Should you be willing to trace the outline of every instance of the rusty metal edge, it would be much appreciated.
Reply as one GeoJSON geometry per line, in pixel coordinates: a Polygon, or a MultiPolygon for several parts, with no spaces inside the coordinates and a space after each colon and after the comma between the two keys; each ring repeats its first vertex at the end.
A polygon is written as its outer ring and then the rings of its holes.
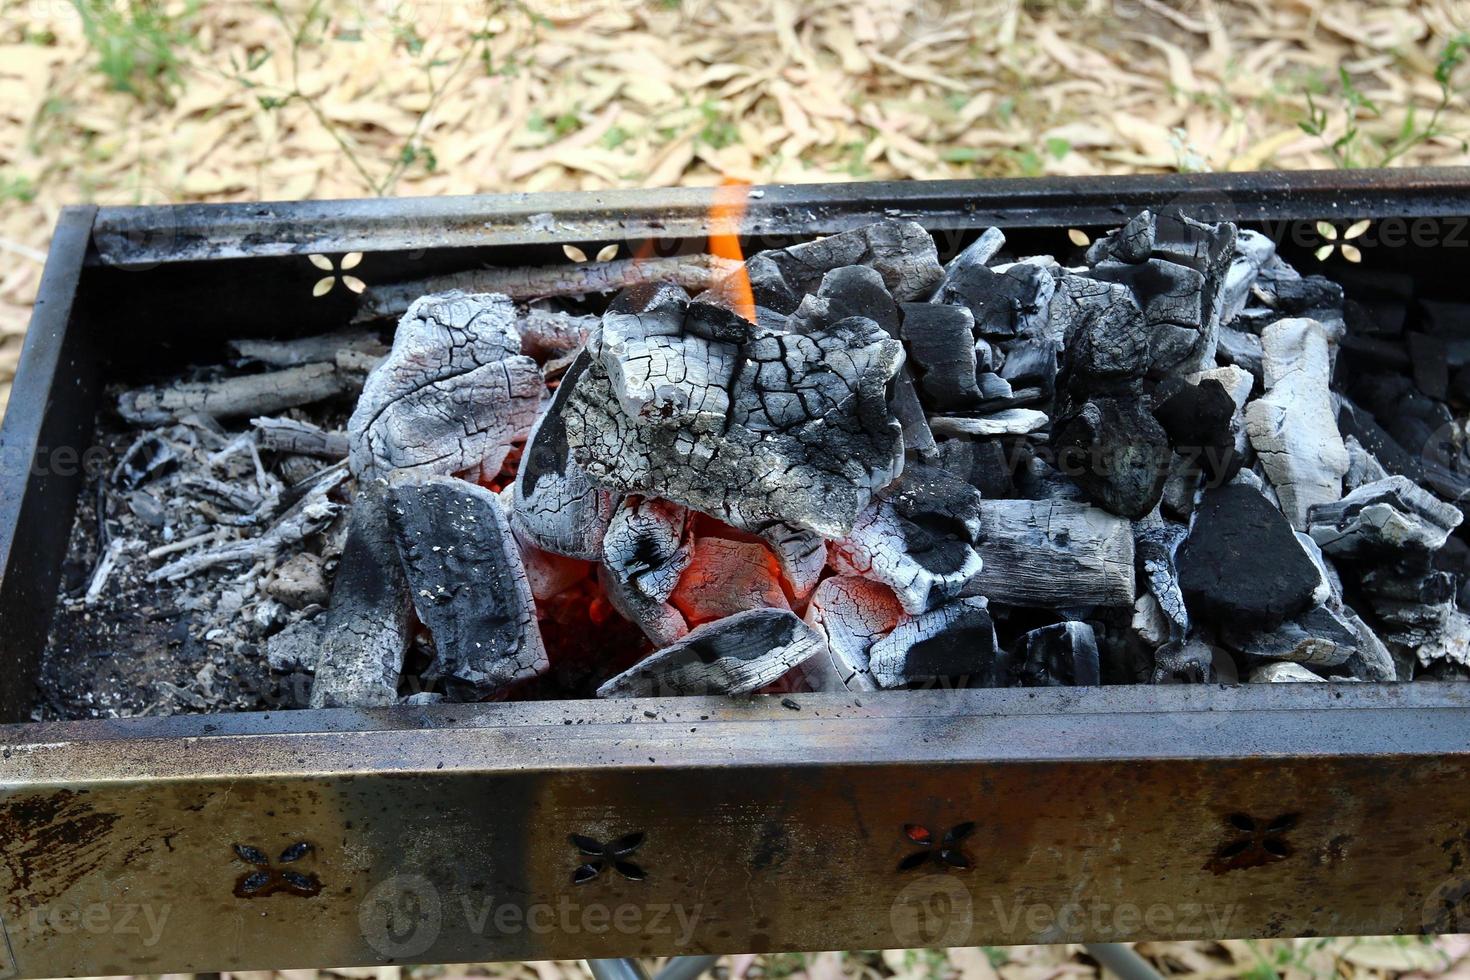
{"type": "MultiPolygon", "coordinates": [[[[1114,226],[1139,207],[1177,205],[1240,220],[1350,219],[1408,214],[1429,217],[1465,214],[1470,194],[1470,167],[1305,171],[783,185],[752,188],[743,228],[751,237],[834,233],[886,217],[912,217],[933,229],[1016,228],[1069,223],[1081,226],[1114,226]]],[[[94,226],[99,262],[121,266],[313,253],[370,252],[703,237],[712,196],[708,187],[465,196],[102,208],[94,226]]]]}
{"type": "Polygon", "coordinates": [[[599,767],[645,769],[780,765],[854,765],[975,762],[1019,763],[1172,759],[1245,759],[1430,755],[1470,757],[1470,684],[1420,682],[1411,684],[1313,684],[879,692],[861,695],[809,694],[791,698],[675,698],[454,705],[145,718],[0,726],[0,789],[245,776],[289,779],[331,774],[478,773],[545,771],[599,767]],[[643,750],[677,731],[678,751],[656,763],[643,750]],[[940,750],[925,740],[942,732],[940,750]]]}

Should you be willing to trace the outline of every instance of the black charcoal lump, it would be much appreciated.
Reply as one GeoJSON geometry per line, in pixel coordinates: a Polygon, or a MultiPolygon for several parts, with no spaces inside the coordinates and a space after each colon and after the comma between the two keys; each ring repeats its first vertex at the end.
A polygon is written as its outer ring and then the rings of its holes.
{"type": "Polygon", "coordinates": [[[1321,581],[1321,573],[1296,536],[1282,512],[1250,485],[1238,482],[1205,490],[1197,510],[1191,532],[1177,554],[1178,580],[1191,616],[1219,623],[1242,618],[1269,630],[1312,605],[1321,581]]]}
{"type": "Polygon", "coordinates": [[[1136,520],[1150,512],[1159,503],[1171,463],[1171,449],[1167,434],[1140,399],[1098,398],[1083,405],[1077,412],[1056,422],[1050,439],[1061,471],[1075,481],[1094,503],[1120,516],[1136,520]]]}
{"type": "Polygon", "coordinates": [[[1099,651],[1093,627],[1085,622],[1067,621],[1028,632],[1017,641],[1022,658],[1017,666],[1021,683],[1025,686],[1095,686],[1101,684],[1099,651]]]}
{"type": "Polygon", "coordinates": [[[1309,534],[1328,555],[1349,557],[1435,551],[1443,545],[1451,532],[1461,523],[1462,515],[1457,508],[1438,499],[1403,476],[1394,476],[1361,486],[1336,502],[1316,505],[1309,510],[1309,534]]]}

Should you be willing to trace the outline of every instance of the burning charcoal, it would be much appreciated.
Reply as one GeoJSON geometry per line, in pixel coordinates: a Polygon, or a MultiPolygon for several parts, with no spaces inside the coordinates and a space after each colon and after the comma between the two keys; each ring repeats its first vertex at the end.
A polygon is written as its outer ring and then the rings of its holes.
{"type": "Polygon", "coordinates": [[[590,356],[584,349],[569,366],[547,408],[530,432],[514,483],[512,522],[539,548],[555,554],[592,561],[602,558],[603,538],[617,500],[612,495],[592,483],[583,469],[573,458],[567,441],[564,411],[577,382],[590,363],[590,356]]]}
{"type": "Polygon", "coordinates": [[[850,535],[831,544],[828,561],[839,573],[860,575],[884,583],[893,589],[907,613],[920,613],[954,597],[981,571],[982,561],[976,551],[980,526],[980,493],[937,467],[920,464],[908,467],[900,481],[859,516],[850,535]]]}
{"type": "Polygon", "coordinates": [[[873,690],[878,688],[869,671],[869,652],[872,646],[908,618],[892,589],[881,583],[860,576],[840,575],[825,579],[811,597],[805,619],[825,640],[829,656],[807,661],[804,670],[814,690],[873,690]]]}
{"type": "Polygon", "coordinates": [[[1394,476],[1360,487],[1338,501],[1312,506],[1309,512],[1309,533],[1327,554],[1340,557],[1352,557],[1432,551],[1442,546],[1450,533],[1461,523],[1462,515],[1458,509],[1439,500],[1403,476],[1394,476]]]}
{"type": "Polygon", "coordinates": [[[759,609],[742,612],[695,628],[678,642],[660,649],[628,670],[606,681],[596,692],[600,698],[672,695],[746,694],[775,681],[786,672],[824,651],[820,636],[788,610],[759,609]]]}
{"type": "MultiPolygon", "coordinates": [[[[510,523],[532,593],[537,603],[547,602],[560,595],[588,577],[593,568],[588,562],[545,551],[537,547],[519,527],[511,513],[510,523]]],[[[503,491],[501,496],[504,503],[505,495],[503,491]]]]}
{"type": "Polygon", "coordinates": [[[1284,660],[1324,667],[1335,667],[1345,662],[1356,650],[1359,642],[1357,630],[1345,616],[1324,605],[1319,605],[1271,630],[1255,630],[1248,621],[1226,621],[1220,637],[1228,646],[1254,658],[1272,660],[1284,660]]]}
{"type": "Polygon", "coordinates": [[[678,286],[637,286],[619,293],[604,315],[598,353],[622,410],[633,420],[647,419],[695,433],[720,430],[731,407],[729,389],[738,366],[739,344],[713,341],[684,331],[688,297],[678,286]]]}
{"type": "MultiPolygon", "coordinates": [[[[892,339],[901,339],[899,308],[885,287],[882,277],[874,269],[859,265],[836,268],[825,274],[816,293],[805,297],[785,328],[802,335],[825,329],[851,316],[859,316],[877,323],[892,339]]],[[[900,422],[905,448],[930,459],[937,450],[908,366],[904,364],[890,384],[889,409],[900,422]]]]}
{"type": "Polygon", "coordinates": [[[1069,621],[1031,631],[1019,637],[1018,644],[1025,657],[1018,670],[1023,686],[1096,686],[1101,684],[1099,652],[1093,628],[1088,623],[1069,621]]]}
{"type": "Polygon", "coordinates": [[[1251,291],[1263,266],[1275,256],[1275,244],[1266,236],[1253,230],[1239,229],[1237,233],[1231,262],[1225,276],[1225,283],[1221,299],[1221,322],[1226,325],[1233,320],[1245,306],[1251,295],[1251,291]]]}
{"type": "Polygon", "coordinates": [[[1176,556],[1180,585],[1191,616],[1222,623],[1237,620],[1260,624],[1261,629],[1274,629],[1285,620],[1305,611],[1312,603],[1322,575],[1280,511],[1250,485],[1233,483],[1206,490],[1196,511],[1192,531],[1176,556]]]}
{"type": "Polygon", "coordinates": [[[1059,468],[1074,479],[1092,501],[1120,516],[1136,519],[1150,512],[1159,502],[1172,458],[1167,434],[1139,399],[1100,398],[1087,402],[1078,412],[1055,423],[1050,440],[1057,454],[1059,468]]]}
{"type": "Polygon", "coordinates": [[[1238,408],[1235,400],[1218,379],[1202,379],[1197,384],[1178,379],[1170,379],[1160,384],[1155,394],[1154,416],[1163,427],[1173,448],[1199,467],[1210,480],[1219,483],[1229,479],[1242,461],[1236,453],[1237,419],[1238,408]]]}
{"type": "Polygon", "coordinates": [[[760,535],[774,552],[782,575],[794,598],[803,600],[816,587],[826,566],[827,548],[825,539],[813,532],[783,524],[778,524],[760,531],[760,535]]]}
{"type": "Polygon", "coordinates": [[[1132,606],[1136,598],[1134,576],[1134,541],[1131,524],[1105,511],[1072,501],[1048,500],[982,500],[980,507],[982,571],[964,590],[1006,605],[1052,608],[1083,606],[1132,606]]]}
{"type": "Polygon", "coordinates": [[[902,347],[870,319],[851,317],[805,335],[759,330],[741,350],[741,364],[733,383],[729,412],[715,431],[698,431],[686,416],[669,420],[633,418],[619,404],[599,338],[588,341],[593,362],[578,380],[564,413],[567,437],[575,458],[593,480],[619,493],[647,494],[674,500],[752,532],[779,521],[835,538],[845,535],[876,489],[890,483],[902,469],[904,447],[899,425],[887,407],[887,387],[902,365],[902,347]]]}
{"type": "Polygon", "coordinates": [[[422,483],[401,483],[390,490],[389,517],[418,618],[432,632],[435,659],[422,676],[431,683],[442,679],[450,696],[456,700],[478,700],[544,672],[550,666],[538,626],[531,587],[499,496],[483,487],[454,478],[436,477],[422,483]]]}
{"type": "Polygon", "coordinates": [[[260,449],[283,453],[306,455],[329,460],[340,460],[348,457],[349,443],[346,434],[339,431],[329,431],[310,423],[284,418],[257,417],[250,420],[260,449]]]}
{"type": "Polygon", "coordinates": [[[197,412],[221,419],[267,415],[289,408],[325,400],[347,393],[353,386],[348,378],[331,364],[309,364],[266,373],[233,376],[214,381],[182,382],[166,386],[128,391],[119,396],[118,410],[124,419],[136,425],[163,425],[197,412]]]}
{"type": "Polygon", "coordinates": [[[398,557],[388,515],[387,488],[373,481],[359,485],[352,509],[347,539],[337,568],[310,700],[311,708],[388,706],[396,701],[399,676],[411,635],[412,604],[405,575],[398,557]]]}
{"type": "Polygon", "coordinates": [[[511,301],[503,295],[450,293],[418,299],[400,321],[390,356],[368,378],[348,425],[353,473],[360,477],[405,471],[420,475],[456,473],[478,467],[493,472],[499,469],[513,441],[526,438],[543,404],[546,389],[534,360],[521,354],[511,301]]]}
{"type": "Polygon", "coordinates": [[[542,360],[571,354],[583,345],[591,331],[599,325],[599,317],[570,314],[533,305],[517,317],[516,328],[521,340],[521,353],[542,360]]]}
{"type": "Polygon", "coordinates": [[[976,350],[973,335],[974,317],[963,307],[923,303],[907,303],[902,306],[902,336],[910,357],[919,370],[919,385],[927,403],[936,409],[960,409],[977,404],[983,398],[976,384],[976,350]]]}
{"type": "Polygon", "coordinates": [[[1179,547],[1189,535],[1189,525],[1163,519],[1156,510],[1133,524],[1135,550],[1149,589],[1167,623],[1171,626],[1168,636],[1176,639],[1184,636],[1190,626],[1185,600],[1179,584],[1176,560],[1179,547]]]}
{"type": "MultiPolygon", "coordinates": [[[[1091,277],[1123,284],[1131,289],[1142,308],[1149,335],[1150,373],[1156,376],[1200,370],[1213,366],[1227,275],[1233,254],[1237,229],[1230,223],[1206,224],[1174,212],[1152,216],[1155,231],[1148,258],[1137,260],[1138,249],[1147,236],[1130,234],[1127,248],[1093,248],[1099,259],[1092,263],[1091,277]]],[[[1147,212],[1139,216],[1147,226],[1147,212]]]]}
{"type": "Polygon", "coordinates": [[[975,436],[982,437],[1008,435],[1022,435],[1036,431],[1046,426],[1050,420],[1044,412],[1023,408],[1014,408],[999,411],[984,417],[931,416],[929,420],[932,431],[941,436],[975,436]]]}
{"type": "Polygon", "coordinates": [[[789,609],[790,604],[781,586],[780,566],[774,555],[763,544],[705,536],[696,539],[689,563],[668,601],[684,615],[686,623],[693,627],[747,610],[764,608],[789,609]]]}
{"type": "Polygon", "coordinates": [[[901,623],[890,633],[870,647],[870,674],[880,688],[897,688],[912,684],[956,682],[979,687],[1001,687],[1007,685],[1009,670],[1008,659],[998,644],[985,598],[959,599],[901,623]]]}
{"type": "Polygon", "coordinates": [[[1315,505],[1333,503],[1341,497],[1341,478],[1348,468],[1348,455],[1336,425],[1328,384],[1330,374],[1326,337],[1319,322],[1306,319],[1286,319],[1270,325],[1263,335],[1266,394],[1246,407],[1246,426],[1250,440],[1282,502],[1282,508],[1295,530],[1307,530],[1308,512],[1315,505]]]}
{"type": "Polygon", "coordinates": [[[1004,235],[999,228],[991,227],[986,229],[972,242],[958,253],[945,265],[943,277],[934,290],[930,302],[940,302],[945,290],[954,279],[964,274],[968,269],[987,265],[999,252],[1005,243],[1004,235]]]}
{"type": "Polygon", "coordinates": [[[1100,385],[1144,377],[1149,361],[1148,334],[1142,312],[1130,291],[1123,285],[1067,274],[1058,283],[1048,311],[1051,332],[1062,340],[1069,378],[1074,390],[1085,393],[1100,385]]]}
{"type": "Polygon", "coordinates": [[[1037,336],[1045,325],[1048,307],[1055,289],[1055,281],[1048,271],[1032,264],[1018,263],[1002,273],[983,266],[973,266],[957,271],[947,282],[939,294],[939,302],[964,307],[972,313],[977,334],[984,339],[1004,340],[1021,336],[1037,336]]]}
{"type": "Polygon", "coordinates": [[[910,301],[928,298],[943,275],[932,236],[914,221],[884,221],[788,248],[758,252],[747,261],[746,266],[757,305],[787,314],[795,311],[803,295],[814,292],[825,272],[845,266],[860,265],[876,269],[895,301],[910,301]]]}
{"type": "Polygon", "coordinates": [[[689,629],[682,615],[669,602],[682,574],[690,565],[694,544],[693,532],[687,508],[659,498],[628,498],[621,503],[613,515],[604,539],[603,582],[610,599],[618,611],[638,625],[655,644],[667,645],[684,636],[689,629]]]}
{"type": "Polygon", "coordinates": [[[1317,682],[1325,682],[1325,679],[1300,664],[1289,662],[1266,663],[1256,668],[1249,676],[1249,683],[1317,682]]]}

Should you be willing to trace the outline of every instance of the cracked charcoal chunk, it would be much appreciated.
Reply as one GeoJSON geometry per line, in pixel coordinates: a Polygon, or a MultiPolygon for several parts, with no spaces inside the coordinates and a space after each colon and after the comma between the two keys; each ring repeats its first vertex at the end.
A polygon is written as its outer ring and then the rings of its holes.
{"type": "Polygon", "coordinates": [[[653,643],[666,646],[687,634],[689,624],[669,600],[691,560],[694,544],[693,528],[686,507],[659,498],[627,498],[615,510],[604,539],[604,552],[599,577],[611,603],[620,613],[640,627],[653,643]]]}
{"type": "Polygon", "coordinates": [[[1155,226],[1149,257],[1138,262],[1132,246],[1117,258],[1105,256],[1101,250],[1089,273],[1093,278],[1126,284],[1133,292],[1142,309],[1149,334],[1150,375],[1158,376],[1213,367],[1227,276],[1234,252],[1237,228],[1231,223],[1207,224],[1177,213],[1150,214],[1145,211],[1134,220],[1155,226]]]}
{"type": "Polygon", "coordinates": [[[939,302],[964,307],[972,313],[977,334],[980,338],[1003,340],[1023,336],[1032,337],[1041,336],[1046,328],[1047,311],[1055,289],[1055,281],[1047,269],[1028,263],[1017,263],[1004,272],[997,272],[985,266],[971,266],[957,272],[944,286],[939,295],[939,302]]]}
{"type": "Polygon", "coordinates": [[[760,543],[705,536],[696,539],[689,563],[668,601],[682,613],[688,625],[695,626],[748,610],[765,608],[790,609],[790,604],[781,585],[780,565],[774,554],[760,543]]]}
{"type": "Polygon", "coordinates": [[[1441,501],[1403,476],[1393,476],[1361,486],[1336,502],[1312,506],[1309,512],[1308,532],[1325,553],[1338,557],[1363,557],[1423,553],[1438,550],[1464,518],[1457,508],[1441,501]]]}
{"type": "Polygon", "coordinates": [[[1151,511],[1160,501],[1172,458],[1167,434],[1139,399],[1100,398],[1087,402],[1078,412],[1058,421],[1053,427],[1051,440],[1061,472],[1073,478],[1093,502],[1121,516],[1136,520],[1151,511]]]}
{"type": "Polygon", "coordinates": [[[593,361],[579,380],[565,411],[567,437],[575,458],[595,482],[616,492],[645,494],[670,499],[752,532],[782,521],[832,538],[844,536],[875,490],[890,483],[903,468],[903,439],[898,421],[888,409],[887,390],[903,362],[902,347],[869,319],[852,316],[803,336],[760,329],[741,350],[741,366],[734,376],[728,416],[721,431],[700,431],[677,418],[668,422],[636,419],[622,410],[604,364],[600,339],[589,340],[593,361]]]}
{"type": "Polygon", "coordinates": [[[1221,297],[1221,325],[1228,324],[1238,316],[1251,296],[1251,292],[1263,266],[1275,256],[1275,244],[1270,238],[1254,230],[1238,229],[1236,236],[1231,262],[1225,275],[1225,282],[1221,297]]]}
{"type": "Polygon", "coordinates": [[[981,438],[952,438],[939,443],[937,465],[980,490],[983,498],[1003,498],[1017,496],[1011,467],[1012,459],[1001,439],[981,438]]]}
{"type": "Polygon", "coordinates": [[[1246,484],[1234,483],[1206,490],[1199,504],[1191,531],[1176,557],[1180,585],[1191,616],[1222,624],[1238,618],[1272,629],[1311,606],[1322,575],[1282,514],[1261,493],[1246,484]]]}
{"type": "Polygon", "coordinates": [[[338,564],[310,698],[312,708],[381,706],[396,703],[399,678],[410,639],[411,600],[403,570],[397,556],[387,512],[387,490],[382,484],[371,482],[360,485],[354,500],[346,541],[338,564]]]}
{"type": "Polygon", "coordinates": [[[1221,483],[1229,479],[1240,466],[1241,459],[1237,452],[1238,408],[1235,400],[1221,381],[1206,377],[1195,384],[1181,379],[1170,379],[1161,384],[1155,394],[1153,413],[1168,435],[1171,445],[1194,464],[1214,483],[1221,483]]]}
{"type": "Polygon", "coordinates": [[[1262,341],[1258,335],[1237,330],[1230,327],[1222,327],[1219,333],[1217,345],[1217,359],[1223,363],[1237,366],[1252,374],[1255,385],[1260,385],[1264,376],[1262,341]]]}
{"type": "Polygon", "coordinates": [[[1139,212],[1118,228],[1103,235],[1090,245],[1085,254],[1087,264],[1094,265],[1109,258],[1135,265],[1146,261],[1155,248],[1157,216],[1150,210],[1146,209],[1139,212]]]}
{"type": "Polygon", "coordinates": [[[946,287],[957,277],[965,273],[970,268],[987,265],[999,252],[1005,243],[1005,237],[999,228],[991,227],[984,230],[977,238],[958,253],[945,265],[942,279],[937,285],[929,298],[930,302],[941,302],[946,287]]]}
{"type": "Polygon", "coordinates": [[[1189,535],[1188,525],[1166,520],[1156,510],[1133,524],[1135,551],[1149,589],[1166,621],[1172,625],[1170,637],[1178,640],[1186,634],[1190,625],[1185,601],[1179,585],[1176,563],[1178,548],[1189,535]]]}
{"type": "Polygon", "coordinates": [[[1329,386],[1330,370],[1326,336],[1320,323],[1306,319],[1286,319],[1268,326],[1263,336],[1265,383],[1266,394],[1247,405],[1245,415],[1248,435],[1294,529],[1307,530],[1308,512],[1315,505],[1335,502],[1342,496],[1341,480],[1350,462],[1334,417],[1329,386]]]}
{"type": "Polygon", "coordinates": [[[975,687],[1002,687],[1008,684],[1009,659],[998,644],[985,598],[974,597],[959,599],[903,622],[870,648],[870,675],[881,688],[897,688],[912,684],[937,683],[960,683],[975,687]]]}
{"type": "Polygon", "coordinates": [[[672,285],[629,287],[615,298],[604,315],[599,340],[598,356],[623,411],[631,418],[656,425],[681,428],[695,433],[714,432],[724,427],[731,406],[729,390],[740,361],[740,345],[711,340],[685,331],[687,297],[680,287],[672,285]]]}
{"type": "Polygon", "coordinates": [[[389,518],[418,618],[431,632],[436,655],[422,676],[431,683],[441,680],[453,700],[478,700],[547,671],[549,663],[539,629],[531,586],[499,496],[476,484],[448,477],[434,477],[425,482],[396,484],[389,492],[389,518]]]}
{"type": "Polygon", "coordinates": [[[1302,665],[1290,662],[1276,662],[1263,664],[1253,670],[1249,677],[1249,683],[1325,682],[1325,678],[1321,677],[1302,665]]]}
{"type": "Polygon", "coordinates": [[[760,609],[743,612],[697,627],[676,643],[664,647],[599,687],[596,695],[603,698],[660,695],[731,695],[748,693],[775,681],[788,671],[823,652],[823,642],[817,633],[788,610],[760,609]]]}
{"type": "Polygon", "coordinates": [[[1022,435],[1038,431],[1051,422],[1046,414],[1038,410],[1022,408],[1013,408],[999,411],[983,417],[930,416],[930,424],[932,431],[941,436],[970,436],[985,437],[1007,435],[1022,435]]]}
{"type": "Polygon", "coordinates": [[[1135,601],[1135,546],[1131,523],[1090,505],[1064,500],[986,500],[980,506],[982,572],[965,587],[965,595],[981,595],[1004,605],[1050,608],[1082,606],[1131,607],[1135,601]]]}
{"type": "Polygon", "coordinates": [[[876,269],[894,300],[907,301],[926,299],[943,276],[933,237],[913,221],[882,221],[818,240],[781,249],[764,251],[751,256],[746,266],[757,305],[785,314],[793,314],[804,295],[814,292],[826,272],[845,266],[860,265],[876,269]]]}
{"type": "Polygon", "coordinates": [[[1271,630],[1253,630],[1248,622],[1230,621],[1223,625],[1220,638],[1228,646],[1252,657],[1261,659],[1289,661],[1323,667],[1335,667],[1345,663],[1357,650],[1360,637],[1355,626],[1346,616],[1326,606],[1319,605],[1271,630]]]}
{"type": "Polygon", "coordinates": [[[1220,681],[1219,668],[1222,662],[1230,662],[1228,655],[1197,637],[1192,637],[1186,640],[1170,642],[1156,651],[1152,682],[1156,684],[1177,683],[1215,683],[1220,681]]]}
{"type": "Polygon", "coordinates": [[[539,549],[559,555],[592,561],[601,559],[604,538],[617,498],[592,483],[572,455],[567,441],[563,412],[579,377],[590,363],[590,356],[584,349],[568,367],[545,412],[532,428],[514,481],[512,521],[539,549]]]}
{"type": "Polygon", "coordinates": [[[1123,285],[1067,274],[1059,281],[1048,308],[1051,332],[1061,338],[1070,381],[1076,391],[1086,393],[1098,385],[1143,377],[1149,364],[1148,334],[1142,312],[1130,291],[1123,285]]]}
{"type": "Polygon", "coordinates": [[[907,469],[902,479],[859,516],[849,537],[830,543],[829,562],[837,572],[871,578],[892,588],[907,613],[919,613],[955,597],[984,567],[976,548],[980,532],[980,492],[937,467],[920,464],[907,469]]]}
{"type": "Polygon", "coordinates": [[[1100,655],[1093,626],[1083,622],[1067,621],[1028,632],[1019,638],[1018,645],[1025,659],[1018,665],[1018,675],[1023,686],[1097,686],[1101,684],[1100,655]]]}
{"type": "Polygon", "coordinates": [[[912,362],[918,369],[920,389],[928,406],[940,410],[961,409],[979,404],[983,396],[976,383],[977,363],[972,314],[964,307],[924,303],[907,303],[902,305],[902,338],[912,362]]]}
{"type": "Polygon", "coordinates": [[[869,652],[872,646],[908,618],[892,588],[861,576],[839,575],[824,580],[812,595],[804,620],[825,640],[828,656],[806,661],[803,671],[813,690],[838,691],[842,690],[861,691],[878,689],[869,671],[869,652]]]}
{"type": "Polygon", "coordinates": [[[512,302],[503,295],[452,292],[418,299],[400,321],[391,353],[368,377],[348,425],[351,470],[359,479],[402,471],[422,476],[454,473],[481,467],[493,472],[500,468],[513,442],[527,437],[539,414],[547,390],[535,361],[521,354],[512,302]]]}
{"type": "Polygon", "coordinates": [[[817,585],[826,566],[827,550],[825,539],[813,532],[782,523],[761,530],[760,536],[770,547],[777,559],[781,573],[794,598],[802,599],[808,596],[817,585]]]}

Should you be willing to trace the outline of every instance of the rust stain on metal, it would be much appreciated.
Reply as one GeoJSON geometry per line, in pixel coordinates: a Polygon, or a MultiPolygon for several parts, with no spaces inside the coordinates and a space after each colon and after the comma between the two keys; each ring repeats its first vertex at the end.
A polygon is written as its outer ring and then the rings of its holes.
{"type": "Polygon", "coordinates": [[[60,790],[55,792],[9,800],[0,805],[0,855],[11,878],[6,901],[14,915],[21,915],[26,908],[52,901],[102,866],[109,856],[108,837],[120,815],[96,809],[89,800],[87,791],[60,790]]]}

